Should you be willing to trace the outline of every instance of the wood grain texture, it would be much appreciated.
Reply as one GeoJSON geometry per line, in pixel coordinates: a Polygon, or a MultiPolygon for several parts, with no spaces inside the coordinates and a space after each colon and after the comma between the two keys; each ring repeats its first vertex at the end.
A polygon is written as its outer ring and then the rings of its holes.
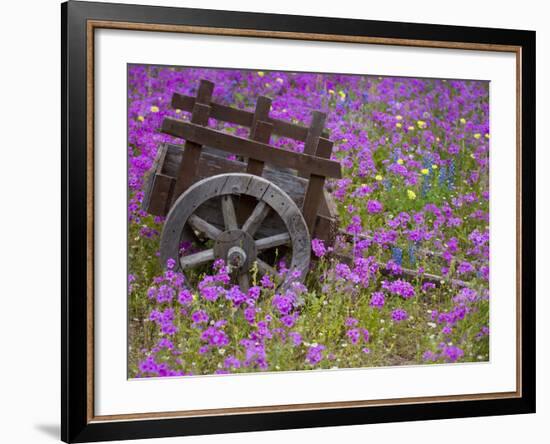
{"type": "MultiPolygon", "coordinates": [[[[319,206],[324,194],[324,188],[325,178],[323,175],[311,174],[305,196],[303,207],[303,215],[309,230],[312,234],[314,230],[319,206]]],[[[323,138],[318,138],[318,143],[316,149],[315,155],[321,158],[329,158],[332,152],[333,142],[323,138]]]]}
{"type": "MultiPolygon", "coordinates": [[[[317,150],[317,146],[319,142],[319,139],[322,135],[323,130],[325,122],[327,117],[326,113],[318,111],[313,111],[312,120],[310,127],[309,126],[308,131],[304,146],[303,153],[310,155],[315,155],[317,150]]],[[[301,172],[300,176],[307,178],[310,176],[301,172]]]]}
{"type": "Polygon", "coordinates": [[[338,162],[333,161],[295,152],[278,149],[266,144],[250,140],[191,123],[171,118],[165,118],[161,129],[164,133],[202,145],[206,145],[238,155],[249,158],[253,158],[283,168],[293,168],[308,174],[315,174],[335,178],[341,178],[341,168],[338,162]]]}
{"type": "MultiPolygon", "coordinates": [[[[254,120],[254,113],[249,111],[234,108],[213,102],[211,102],[211,117],[214,119],[247,127],[252,127],[254,120]]],[[[305,142],[308,134],[308,127],[281,120],[268,117],[267,122],[273,124],[273,134],[284,137],[290,138],[298,141],[305,142]]],[[[175,93],[172,97],[171,106],[176,109],[187,111],[192,111],[196,99],[194,97],[175,93]]],[[[330,134],[325,130],[322,135],[327,138],[330,134]]]]}
{"type": "MultiPolygon", "coordinates": [[[[183,160],[180,165],[180,169],[176,178],[175,191],[174,196],[178,196],[193,183],[197,173],[199,160],[202,148],[201,144],[190,140],[186,140],[183,160]]],[[[192,111],[191,122],[198,125],[207,125],[211,110],[210,103],[214,87],[212,82],[205,80],[201,80],[194,105],[192,111]]]]}
{"type": "MultiPolygon", "coordinates": [[[[223,212],[225,230],[233,230],[235,219],[232,197],[239,194],[253,197],[263,202],[275,212],[283,222],[285,230],[284,237],[271,238],[255,241],[254,247],[259,250],[258,242],[262,250],[285,244],[290,240],[292,247],[292,256],[289,269],[298,272],[299,276],[295,277],[289,274],[289,278],[280,286],[282,290],[286,289],[294,280],[303,281],[309,268],[310,258],[310,238],[308,230],[300,210],[288,195],[279,187],[263,178],[247,174],[232,173],[210,177],[195,183],[179,197],[172,207],[166,219],[161,236],[160,253],[162,264],[172,257],[180,265],[180,246],[181,242],[193,242],[186,228],[190,217],[207,201],[216,198],[221,198],[222,207],[218,209],[218,213],[223,212]]],[[[193,255],[180,266],[190,267],[210,261],[210,255],[205,253],[199,256],[193,255]]],[[[257,214],[261,214],[265,211],[260,207],[257,214]]]]}

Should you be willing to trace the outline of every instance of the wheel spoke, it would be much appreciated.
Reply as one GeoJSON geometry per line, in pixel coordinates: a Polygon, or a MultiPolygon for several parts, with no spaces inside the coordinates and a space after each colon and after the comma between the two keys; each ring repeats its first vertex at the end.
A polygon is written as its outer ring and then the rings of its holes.
{"type": "Polygon", "coordinates": [[[242,292],[244,293],[248,292],[249,286],[249,273],[247,272],[243,272],[245,273],[241,273],[238,277],[239,286],[242,292]]]}
{"type": "Polygon", "coordinates": [[[269,206],[263,201],[259,201],[255,208],[242,227],[243,231],[247,232],[250,236],[254,236],[254,235],[261,224],[271,210],[269,206]]]}
{"type": "Polygon", "coordinates": [[[238,228],[237,220],[234,206],[233,201],[230,195],[224,195],[221,200],[223,217],[226,231],[233,230],[238,228]]]}
{"type": "Polygon", "coordinates": [[[195,230],[206,235],[210,239],[214,240],[221,234],[221,230],[220,230],[205,220],[194,214],[189,217],[188,222],[191,227],[195,230]]]}
{"type": "Polygon", "coordinates": [[[282,233],[261,239],[255,241],[258,252],[264,250],[287,244],[290,242],[290,235],[287,233],[282,233]]]}
{"type": "Polygon", "coordinates": [[[270,265],[261,259],[257,258],[256,260],[258,267],[259,271],[263,274],[268,274],[276,278],[278,276],[276,270],[270,265]]]}
{"type": "Polygon", "coordinates": [[[196,267],[202,265],[206,263],[214,260],[214,253],[213,249],[210,249],[184,256],[180,258],[180,265],[183,271],[189,268],[196,267]]]}

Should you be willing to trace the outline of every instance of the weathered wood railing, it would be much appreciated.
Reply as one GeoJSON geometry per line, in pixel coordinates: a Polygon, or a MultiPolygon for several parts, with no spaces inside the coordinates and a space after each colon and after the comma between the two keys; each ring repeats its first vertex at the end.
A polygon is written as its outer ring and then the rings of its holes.
{"type": "MultiPolygon", "coordinates": [[[[263,96],[258,98],[254,112],[242,110],[212,102],[213,83],[202,79],[196,97],[175,93],[172,98],[172,107],[191,112],[190,122],[171,118],[164,119],[161,131],[172,136],[185,140],[183,156],[172,195],[172,202],[198,178],[199,163],[202,147],[207,146],[228,152],[247,159],[246,172],[261,176],[266,163],[275,167],[297,170],[299,176],[308,179],[302,210],[308,228],[312,234],[317,224],[328,224],[326,218],[334,217],[334,214],[322,214],[319,222],[319,211],[327,212],[331,210],[326,204],[323,190],[326,177],[341,178],[341,168],[338,162],[330,160],[333,142],[327,139],[328,133],[323,130],[326,114],[318,111],[314,111],[310,128],[270,117],[271,99],[263,96]],[[210,118],[251,128],[248,138],[240,137],[207,127],[210,118]],[[274,147],[270,143],[270,139],[273,134],[304,142],[304,153],[299,153],[274,147]]],[[[252,207],[252,203],[247,203],[245,199],[239,209],[241,220],[252,207]]]]}

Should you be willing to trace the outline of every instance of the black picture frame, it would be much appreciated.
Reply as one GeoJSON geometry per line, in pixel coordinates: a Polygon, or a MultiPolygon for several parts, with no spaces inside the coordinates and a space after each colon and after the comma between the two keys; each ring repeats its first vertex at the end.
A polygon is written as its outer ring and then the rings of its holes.
{"type": "Polygon", "coordinates": [[[528,31],[420,24],[207,10],[69,1],[61,5],[62,39],[62,127],[62,276],[62,330],[61,439],[66,442],[82,442],[300,428],[529,413],[535,412],[535,112],[535,31],[528,31]],[[521,142],[520,174],[521,238],[521,305],[519,358],[521,395],[508,398],[431,402],[254,413],[241,413],[225,415],[108,421],[97,421],[90,415],[89,374],[88,346],[93,327],[87,296],[90,286],[88,163],[87,150],[90,135],[87,130],[89,115],[87,104],[87,42],[90,20],[148,24],[175,25],[340,36],[365,36],[382,39],[436,42],[456,42],[489,45],[510,45],[519,48],[521,88],[521,122],[519,138],[521,142]]]}

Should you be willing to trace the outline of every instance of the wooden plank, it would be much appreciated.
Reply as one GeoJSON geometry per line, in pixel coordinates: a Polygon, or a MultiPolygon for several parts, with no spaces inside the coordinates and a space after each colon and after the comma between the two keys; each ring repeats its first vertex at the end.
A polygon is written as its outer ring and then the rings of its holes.
{"type": "MultiPolygon", "coordinates": [[[[144,196],[142,202],[141,208],[148,212],[151,200],[154,200],[153,187],[156,174],[162,174],[162,166],[165,160],[167,152],[167,148],[166,144],[161,144],[158,148],[155,158],[151,167],[145,174],[143,180],[143,188],[144,196]]],[[[158,204],[155,204],[157,207],[158,209],[158,204]]]]}
{"type": "MultiPolygon", "coordinates": [[[[236,173],[245,173],[247,165],[243,162],[236,160],[231,160],[211,153],[211,148],[203,147],[196,181],[219,174],[236,173]]],[[[262,176],[284,190],[300,209],[303,205],[305,192],[308,184],[307,180],[268,165],[264,168],[262,176]]],[[[317,223],[313,232],[312,236],[325,241],[328,245],[332,245],[336,234],[337,224],[337,214],[335,206],[329,193],[325,189],[317,213],[317,223]]],[[[159,151],[165,151],[164,162],[154,171],[158,171],[167,176],[176,177],[182,159],[183,147],[167,143],[160,146],[159,151]]],[[[199,210],[198,215],[204,216],[213,214],[217,215],[213,220],[207,219],[219,229],[224,230],[223,218],[219,209],[220,203],[212,201],[199,210]]],[[[258,235],[267,236],[280,232],[282,228],[279,220],[272,212],[266,219],[258,231],[258,235]]],[[[166,216],[168,209],[162,213],[163,204],[160,210],[153,214],[160,216],[166,216]]]]}
{"type": "Polygon", "coordinates": [[[193,268],[204,264],[214,260],[214,253],[213,249],[208,249],[200,252],[181,257],[180,260],[180,265],[182,270],[185,270],[189,268],[193,268]]]}
{"type": "Polygon", "coordinates": [[[255,236],[254,235],[264,220],[271,210],[269,206],[263,201],[259,201],[254,209],[251,214],[242,226],[242,230],[246,232],[251,236],[255,236]]]}
{"type": "Polygon", "coordinates": [[[216,240],[222,231],[206,221],[195,214],[192,214],[188,220],[188,224],[195,230],[207,236],[209,239],[216,240]]]}
{"type": "MultiPolygon", "coordinates": [[[[254,129],[251,139],[262,143],[269,144],[271,135],[273,129],[273,125],[264,121],[258,121],[254,129]]],[[[250,157],[248,160],[247,169],[247,173],[261,176],[264,166],[264,162],[260,160],[250,157]]]]}
{"type": "MultiPolygon", "coordinates": [[[[250,132],[250,139],[264,143],[269,144],[273,129],[273,125],[266,121],[269,117],[269,112],[271,108],[271,99],[264,96],[260,96],[257,101],[253,121],[250,132]]],[[[242,196],[239,202],[237,215],[239,223],[243,223],[256,206],[256,200],[248,196],[242,196]]],[[[265,165],[263,161],[250,157],[247,162],[247,167],[246,172],[253,175],[261,176],[265,165]]]]}
{"type": "Polygon", "coordinates": [[[259,251],[284,245],[287,245],[291,240],[289,233],[285,232],[257,240],[256,245],[257,250],[259,251]]]}
{"type": "Polygon", "coordinates": [[[221,200],[222,204],[222,212],[224,221],[225,229],[226,231],[238,229],[237,219],[233,202],[231,195],[223,195],[221,200]]]}
{"type": "MultiPolygon", "coordinates": [[[[320,136],[321,137],[327,115],[325,113],[318,111],[313,111],[312,121],[307,134],[304,147],[304,154],[315,155],[319,141],[320,136]]],[[[309,176],[304,174],[299,175],[306,178],[309,176]]],[[[328,157],[330,157],[330,153],[328,157]]]]}
{"type": "MultiPolygon", "coordinates": [[[[201,152],[201,145],[192,141],[186,140],[183,160],[180,165],[180,170],[176,182],[174,193],[172,197],[174,200],[193,183],[197,175],[198,165],[201,152]]],[[[203,125],[207,125],[211,109],[209,105],[214,87],[213,83],[206,80],[201,80],[192,112],[191,120],[194,124],[203,125]]]]}
{"type": "MultiPolygon", "coordinates": [[[[236,124],[247,127],[252,127],[254,115],[252,112],[234,108],[224,105],[211,102],[211,117],[217,120],[236,124]]],[[[267,121],[273,125],[273,134],[289,138],[300,141],[305,142],[308,134],[308,128],[305,126],[270,117],[267,121]]],[[[171,104],[173,108],[180,109],[186,111],[192,111],[195,102],[195,98],[190,96],[174,93],[171,104]]],[[[326,130],[323,130],[322,137],[328,138],[330,133],[326,130]]]]}
{"type": "Polygon", "coordinates": [[[259,160],[283,168],[293,168],[308,173],[328,177],[341,178],[341,168],[339,162],[276,148],[263,143],[228,134],[198,125],[170,118],[164,118],[161,132],[202,145],[206,145],[238,155],[259,160]]]}
{"type": "MultiPolygon", "coordinates": [[[[228,159],[211,153],[211,148],[203,147],[198,170],[197,181],[209,177],[220,174],[246,172],[247,165],[241,161],[228,159]]],[[[318,209],[317,222],[312,236],[323,240],[329,245],[333,245],[337,228],[337,212],[333,201],[329,193],[325,189],[318,209]]],[[[263,177],[283,189],[291,198],[300,209],[303,205],[305,192],[308,184],[307,180],[281,170],[266,166],[263,171],[263,177]]],[[[183,147],[172,144],[163,144],[159,150],[159,155],[161,150],[165,152],[164,160],[155,171],[159,171],[166,176],[176,177],[182,157],[183,147]]],[[[266,218],[258,232],[258,236],[267,236],[275,234],[283,230],[279,218],[271,212],[266,218]]],[[[220,203],[212,201],[205,204],[204,208],[199,209],[197,215],[202,216],[216,214],[215,218],[209,221],[219,229],[223,230],[224,226],[221,212],[217,218],[220,203]]],[[[150,213],[161,216],[166,216],[167,211],[162,213],[150,213]]]]}
{"type": "Polygon", "coordinates": [[[251,125],[250,136],[251,140],[252,139],[258,140],[254,135],[257,129],[258,122],[262,121],[267,122],[272,103],[271,99],[265,96],[259,96],[256,103],[256,106],[251,125]]]}
{"type": "MultiPolygon", "coordinates": [[[[317,174],[311,174],[305,196],[302,212],[310,233],[313,234],[320,202],[324,193],[324,187],[325,177],[317,174]]],[[[326,158],[331,157],[333,142],[320,137],[315,155],[321,158],[326,158]]]]}
{"type": "Polygon", "coordinates": [[[161,174],[155,174],[152,179],[153,181],[149,203],[147,210],[150,214],[162,216],[166,215],[168,211],[170,202],[170,198],[175,181],[172,177],[161,174]]]}

